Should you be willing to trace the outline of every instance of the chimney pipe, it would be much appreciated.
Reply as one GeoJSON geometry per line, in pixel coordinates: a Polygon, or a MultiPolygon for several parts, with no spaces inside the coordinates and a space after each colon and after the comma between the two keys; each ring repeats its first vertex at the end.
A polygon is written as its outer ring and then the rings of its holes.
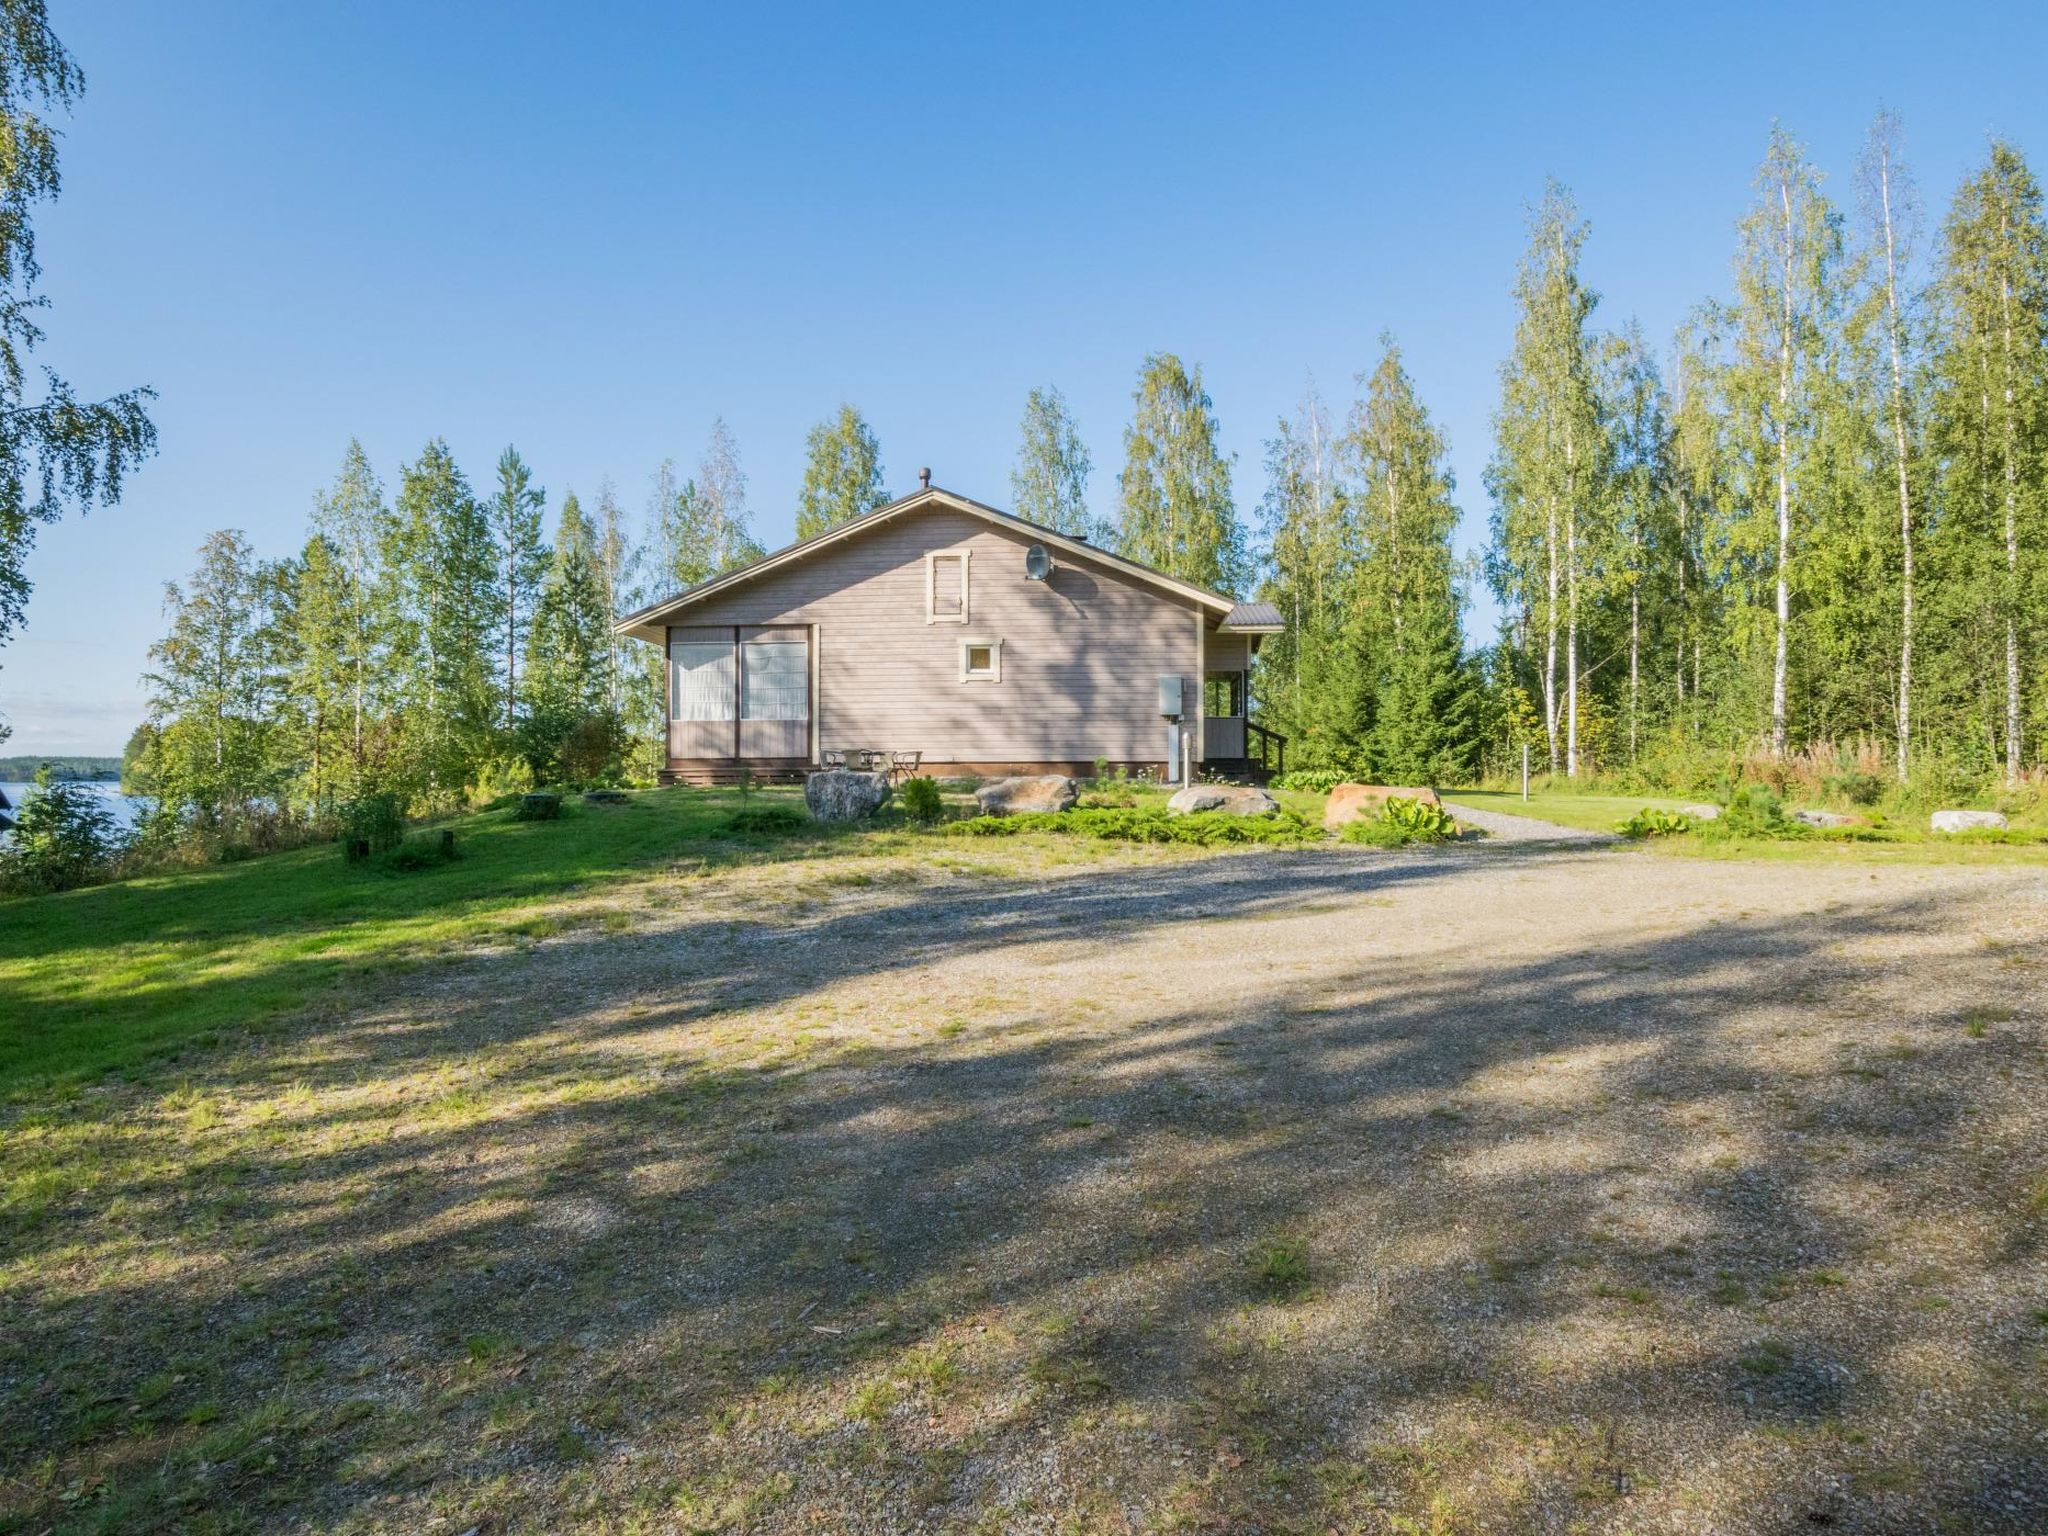
{"type": "Polygon", "coordinates": [[[931,468],[923,467],[918,471],[921,489],[929,490],[931,481],[931,468]]]}

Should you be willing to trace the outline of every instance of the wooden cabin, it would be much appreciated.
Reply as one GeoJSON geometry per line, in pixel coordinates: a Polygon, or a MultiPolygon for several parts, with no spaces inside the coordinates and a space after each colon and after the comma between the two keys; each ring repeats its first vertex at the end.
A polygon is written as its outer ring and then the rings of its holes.
{"type": "Polygon", "coordinates": [[[1250,662],[1262,637],[1283,627],[1272,604],[1239,602],[935,486],[627,615],[616,630],[663,648],[668,659],[666,783],[793,778],[840,752],[919,753],[922,771],[945,774],[1092,773],[1098,761],[1171,779],[1181,731],[1200,770],[1257,780],[1281,769],[1284,742],[1248,718],[1250,662]],[[1167,712],[1178,689],[1180,720],[1167,712]]]}

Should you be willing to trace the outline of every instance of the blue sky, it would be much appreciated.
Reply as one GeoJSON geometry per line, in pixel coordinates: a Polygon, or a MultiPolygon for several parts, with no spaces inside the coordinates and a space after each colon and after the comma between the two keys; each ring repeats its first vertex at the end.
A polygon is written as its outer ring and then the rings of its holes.
{"type": "Polygon", "coordinates": [[[876,425],[892,490],[929,463],[939,484],[1003,504],[1025,390],[1053,382],[1069,395],[1095,460],[1094,500],[1109,511],[1137,364],[1164,348],[1204,367],[1248,515],[1262,492],[1261,443],[1312,376],[1340,410],[1390,329],[1452,444],[1469,548],[1484,538],[1483,463],[1525,206],[1552,173],[1572,186],[1592,226],[1587,265],[1610,324],[1634,315],[1663,339],[1698,299],[1725,287],[1733,230],[1774,115],[1805,140],[1847,202],[1861,136],[1880,102],[1902,113],[1931,223],[1993,132],[2048,160],[2048,6],[1363,7],[272,4],[50,0],[55,25],[89,76],[64,147],[64,198],[40,218],[53,363],[84,391],[154,384],[163,447],[120,505],[43,533],[26,629],[0,657],[0,701],[17,730],[3,752],[116,751],[142,713],[144,652],[161,627],[161,591],[212,528],[239,526],[269,555],[298,547],[311,496],[357,434],[389,485],[429,436],[444,435],[476,481],[516,442],[554,499],[611,477],[636,511],[663,456],[694,465],[715,415],[738,435],[762,539],[789,538],[805,429],[848,399],[876,425]]]}

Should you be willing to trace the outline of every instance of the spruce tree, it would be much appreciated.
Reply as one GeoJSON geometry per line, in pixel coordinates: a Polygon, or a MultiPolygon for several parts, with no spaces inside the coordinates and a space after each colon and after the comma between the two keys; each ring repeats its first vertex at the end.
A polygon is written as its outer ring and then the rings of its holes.
{"type": "Polygon", "coordinates": [[[317,816],[360,791],[354,770],[359,761],[360,720],[357,714],[360,680],[356,668],[357,610],[354,587],[346,557],[326,536],[315,533],[283,575],[280,660],[284,671],[284,714],[289,742],[289,761],[294,768],[300,798],[317,816]]]}
{"type": "Polygon", "coordinates": [[[1233,596],[1248,584],[1250,563],[1231,493],[1231,459],[1223,457],[1218,444],[1219,426],[1198,368],[1190,372],[1176,355],[1161,352],[1147,357],[1133,393],[1134,417],[1124,436],[1126,464],[1119,477],[1119,515],[1116,539],[1120,553],[1182,579],[1233,596]]]}
{"type": "Polygon", "coordinates": [[[805,540],[886,504],[889,499],[884,487],[879,445],[872,429],[854,406],[843,403],[834,417],[813,427],[806,440],[806,462],[796,519],[796,537],[805,540]]]}
{"type": "Polygon", "coordinates": [[[549,565],[533,620],[526,667],[524,715],[529,743],[529,757],[541,778],[560,765],[563,743],[573,733],[594,723],[610,730],[613,689],[607,674],[611,655],[610,613],[596,540],[577,499],[572,492],[564,498],[549,565]]]}
{"type": "Polygon", "coordinates": [[[503,729],[509,734],[518,730],[519,669],[543,576],[548,567],[548,553],[541,526],[546,492],[532,483],[531,473],[514,447],[507,446],[498,462],[498,487],[487,505],[487,527],[496,547],[496,578],[503,667],[500,691],[503,729]]]}

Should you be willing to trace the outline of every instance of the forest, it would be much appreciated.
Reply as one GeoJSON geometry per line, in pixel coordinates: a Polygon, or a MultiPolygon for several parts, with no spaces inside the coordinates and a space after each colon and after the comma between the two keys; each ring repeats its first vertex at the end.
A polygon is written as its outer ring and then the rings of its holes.
{"type": "MultiPolygon", "coordinates": [[[[1731,247],[1731,281],[1661,344],[1607,313],[1583,272],[1594,235],[1561,184],[1533,201],[1494,406],[1484,554],[1462,558],[1456,535],[1465,512],[1446,447],[1391,335],[1340,420],[1312,388],[1266,443],[1260,498],[1244,516],[1203,372],[1165,351],[1142,361],[1109,517],[1091,510],[1092,457],[1058,388],[1029,392],[1012,477],[1011,510],[1220,590],[1275,601],[1291,626],[1262,652],[1253,713],[1289,738],[1295,766],[1385,780],[1457,784],[1533,770],[1569,781],[1706,792],[1756,777],[1856,798],[2011,792],[2039,776],[2048,728],[2048,632],[2038,595],[2048,539],[2048,236],[2039,184],[2016,146],[1994,141],[1929,227],[1892,118],[1879,115],[1843,203],[1793,136],[1773,127],[1731,247]],[[1471,594],[1483,581],[1505,616],[1496,634],[1467,633],[1471,594]]],[[[352,441],[292,555],[266,559],[235,529],[210,536],[190,577],[166,587],[167,631],[150,652],[150,711],[124,757],[127,787],[159,797],[159,838],[257,847],[314,827],[368,794],[425,814],[539,784],[648,782],[660,763],[661,658],[610,633],[611,617],[757,556],[738,443],[719,421],[692,474],[663,461],[634,511],[610,482],[554,506],[515,447],[477,484],[435,438],[387,482],[352,441]]],[[[859,410],[846,404],[810,432],[795,528],[804,538],[886,503],[880,443],[859,410]]]]}

